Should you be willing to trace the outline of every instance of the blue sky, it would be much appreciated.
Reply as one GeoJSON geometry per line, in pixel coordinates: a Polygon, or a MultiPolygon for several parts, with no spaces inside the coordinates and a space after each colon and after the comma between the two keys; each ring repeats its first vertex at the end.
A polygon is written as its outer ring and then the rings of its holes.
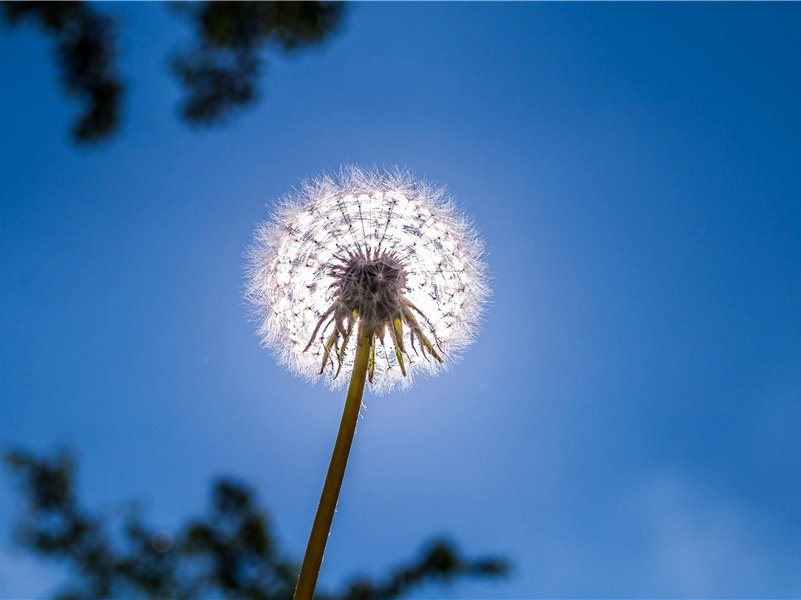
{"type": "MultiPolygon", "coordinates": [[[[291,377],[260,347],[242,301],[244,249],[271,202],[307,176],[350,162],[404,166],[449,188],[476,223],[487,244],[494,293],[479,340],[452,371],[402,393],[367,398],[320,579],[331,586],[358,572],[375,574],[411,556],[431,535],[448,534],[469,554],[504,554],[517,566],[507,581],[422,589],[420,597],[799,597],[801,591],[801,159],[801,4],[697,4],[361,3],[352,6],[343,32],[320,50],[288,58],[270,56],[262,103],[226,128],[199,132],[182,126],[175,116],[180,92],[167,74],[165,58],[189,32],[159,4],[104,4],[121,22],[122,65],[130,87],[124,129],[114,142],[92,151],[70,146],[66,134],[75,108],[61,96],[46,40],[26,28],[0,34],[0,442],[40,451],[69,444],[81,457],[81,488],[89,505],[107,508],[126,498],[147,499],[151,521],[167,529],[204,510],[210,478],[227,472],[254,483],[288,552],[302,554],[337,428],[344,397],[291,377]]],[[[42,597],[57,586],[62,574],[13,550],[8,533],[17,501],[8,484],[0,486],[0,597],[42,597]]]]}

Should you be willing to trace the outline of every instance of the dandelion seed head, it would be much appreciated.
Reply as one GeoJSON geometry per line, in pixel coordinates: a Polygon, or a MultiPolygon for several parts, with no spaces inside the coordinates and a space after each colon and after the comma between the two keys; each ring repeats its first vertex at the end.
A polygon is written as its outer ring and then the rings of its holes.
{"type": "Polygon", "coordinates": [[[384,393],[398,386],[408,387],[416,374],[433,374],[450,365],[475,338],[488,290],[482,243],[472,226],[443,188],[415,178],[410,172],[398,169],[383,171],[348,165],[338,173],[318,175],[279,200],[270,218],[259,225],[248,253],[248,281],[246,293],[256,319],[263,345],[274,351],[281,363],[300,376],[314,378],[320,373],[332,388],[345,387],[354,361],[358,326],[367,327],[376,334],[370,377],[375,392],[384,393]]]}

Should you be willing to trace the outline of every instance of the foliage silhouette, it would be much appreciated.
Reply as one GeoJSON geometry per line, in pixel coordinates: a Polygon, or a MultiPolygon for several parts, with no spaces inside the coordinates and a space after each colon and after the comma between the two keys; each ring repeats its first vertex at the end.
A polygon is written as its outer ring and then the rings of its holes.
{"type": "MultiPolygon", "coordinates": [[[[175,12],[186,17],[193,26],[195,38],[190,47],[174,54],[170,60],[173,74],[186,91],[180,114],[189,124],[205,126],[227,122],[232,115],[258,100],[258,81],[263,65],[262,53],[267,49],[290,53],[313,47],[329,40],[340,26],[345,12],[345,3],[318,1],[289,1],[245,2],[216,0],[207,2],[175,4],[175,12]]],[[[0,0],[0,15],[11,27],[26,22],[35,24],[55,42],[55,56],[65,94],[79,98],[83,107],[72,130],[72,139],[79,144],[91,144],[106,140],[119,130],[121,119],[124,87],[117,62],[117,29],[112,19],[98,11],[95,4],[74,1],[56,2],[28,0],[0,0]]]]}
{"type": "Polygon", "coordinates": [[[189,6],[179,11],[189,16],[196,28],[196,41],[193,47],[173,56],[172,61],[173,72],[189,93],[182,106],[182,115],[188,122],[198,125],[206,125],[224,121],[233,112],[252,103],[257,97],[256,82],[260,73],[262,64],[259,50],[268,45],[284,52],[291,52],[322,43],[338,28],[342,17],[344,4],[329,2],[234,2],[218,1],[189,6]]]}
{"type": "MultiPolygon", "coordinates": [[[[254,492],[244,483],[227,478],[218,479],[212,486],[211,507],[207,516],[189,521],[172,536],[145,523],[138,509],[129,509],[116,529],[110,517],[90,512],[80,504],[75,491],[75,462],[69,453],[62,451],[50,457],[41,457],[16,449],[5,456],[26,501],[26,508],[16,530],[17,543],[40,557],[57,560],[71,567],[72,582],[56,596],[61,599],[100,598],[189,598],[212,597],[278,600],[292,598],[298,566],[276,547],[267,513],[258,505],[254,492]]],[[[496,578],[507,573],[509,564],[498,558],[471,559],[462,556],[451,542],[441,539],[428,545],[417,558],[376,580],[357,578],[342,590],[315,595],[319,600],[381,600],[397,598],[426,583],[449,582],[467,576],[496,578]]]]}
{"type": "Polygon", "coordinates": [[[10,25],[16,25],[23,21],[30,21],[39,25],[55,42],[54,52],[65,94],[81,99],[83,108],[72,129],[73,140],[83,143],[93,143],[104,139],[118,129],[120,122],[120,105],[124,88],[117,70],[117,41],[113,22],[96,11],[92,5],[83,2],[71,1],[60,2],[4,1],[0,4],[3,10],[1,14],[10,25]]]}

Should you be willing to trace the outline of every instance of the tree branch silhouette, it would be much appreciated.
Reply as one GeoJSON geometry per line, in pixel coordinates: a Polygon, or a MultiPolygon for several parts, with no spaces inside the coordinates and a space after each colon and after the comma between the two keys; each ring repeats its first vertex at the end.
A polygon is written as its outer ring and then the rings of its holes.
{"type": "Polygon", "coordinates": [[[72,136],[75,142],[82,144],[91,144],[105,139],[119,128],[124,87],[117,71],[117,42],[114,24],[112,20],[96,11],[93,5],[76,1],[55,2],[21,1],[4,1],[0,4],[3,18],[12,26],[24,21],[34,23],[54,40],[54,53],[63,89],[66,95],[79,98],[82,108],[72,128],[72,136]]]}
{"type": "Polygon", "coordinates": [[[258,97],[257,81],[262,69],[261,49],[268,47],[286,54],[321,44],[340,26],[345,4],[334,2],[239,2],[213,1],[190,6],[182,11],[193,22],[196,40],[192,47],[174,55],[171,60],[173,72],[188,94],[182,104],[182,115],[187,122],[197,125],[209,125],[226,121],[232,114],[254,102],[258,97]]]}
{"type": "MultiPolygon", "coordinates": [[[[193,598],[204,597],[247,598],[255,600],[288,600],[292,597],[299,564],[285,556],[277,547],[267,512],[259,506],[255,493],[245,483],[229,478],[220,478],[213,483],[208,515],[191,520],[176,531],[174,537],[147,524],[138,509],[130,509],[117,526],[110,517],[90,511],[81,505],[75,490],[76,461],[67,451],[61,451],[49,457],[42,457],[20,450],[14,450],[5,455],[25,500],[25,510],[15,532],[17,543],[37,556],[58,561],[70,567],[71,581],[56,597],[65,600],[84,598],[193,598]]],[[[429,544],[417,558],[377,579],[359,578],[340,591],[317,593],[318,600],[387,600],[400,597],[427,583],[450,583],[465,577],[497,578],[508,573],[509,563],[499,558],[469,558],[462,556],[451,542],[441,539],[429,544]]]]}
{"type": "MultiPolygon", "coordinates": [[[[346,8],[344,3],[321,1],[282,1],[248,2],[214,0],[205,2],[175,4],[174,11],[187,19],[193,29],[195,38],[189,47],[170,56],[171,71],[186,92],[179,111],[182,117],[190,125],[207,126],[226,123],[230,118],[259,99],[258,82],[263,70],[263,54],[269,50],[284,54],[306,50],[328,41],[341,25],[346,8]]],[[[44,34],[53,39],[55,59],[65,93],[80,100],[81,110],[72,129],[72,140],[78,144],[94,144],[108,139],[118,132],[123,111],[124,87],[119,73],[116,25],[112,19],[98,11],[96,4],[76,1],[57,2],[28,0],[0,0],[0,16],[10,27],[28,23],[38,26],[44,34]]]]}

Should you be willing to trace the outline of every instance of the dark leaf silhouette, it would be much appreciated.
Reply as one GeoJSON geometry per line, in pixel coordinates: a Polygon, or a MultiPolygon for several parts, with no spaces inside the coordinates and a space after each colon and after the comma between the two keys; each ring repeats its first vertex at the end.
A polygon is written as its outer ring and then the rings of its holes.
{"type": "Polygon", "coordinates": [[[119,127],[122,97],[124,89],[116,66],[117,43],[114,25],[111,19],[98,13],[92,4],[70,1],[63,2],[3,1],[2,13],[8,23],[15,25],[24,21],[36,24],[54,40],[54,52],[63,87],[67,95],[77,97],[82,105],[82,109],[73,127],[72,134],[74,140],[79,143],[95,143],[109,136],[119,127]]]}
{"type": "MultiPolygon", "coordinates": [[[[219,479],[213,484],[209,513],[204,517],[193,519],[172,535],[146,524],[137,508],[131,508],[116,526],[112,518],[91,512],[79,504],[75,488],[75,462],[69,453],[63,451],[45,459],[16,449],[5,457],[16,477],[27,505],[16,532],[18,544],[40,557],[57,560],[70,566],[71,580],[57,598],[193,598],[206,597],[247,598],[256,600],[291,599],[299,565],[276,548],[267,512],[259,506],[254,492],[244,483],[228,478],[219,479]]],[[[462,556],[450,541],[437,540],[427,546],[419,557],[376,580],[359,578],[339,592],[320,592],[315,596],[321,600],[375,600],[397,598],[426,583],[450,582],[462,577],[498,577],[507,573],[508,566],[505,561],[493,558],[471,559],[462,556]]]]}
{"type": "Polygon", "coordinates": [[[262,67],[261,50],[266,47],[280,51],[289,52],[321,43],[340,26],[345,4],[333,2],[242,2],[213,1],[191,6],[184,11],[193,22],[196,30],[196,41],[193,47],[174,56],[172,62],[173,71],[188,93],[182,107],[184,119],[194,124],[205,125],[223,121],[236,111],[252,103],[258,98],[257,82],[262,67]]]}
{"type": "MultiPolygon", "coordinates": [[[[313,47],[327,41],[341,24],[345,10],[345,3],[318,1],[281,1],[259,2],[212,1],[195,3],[178,3],[173,10],[186,17],[193,27],[195,39],[189,47],[173,55],[170,60],[173,73],[186,92],[181,108],[182,117],[192,125],[212,125],[226,122],[232,115],[255,102],[259,98],[258,81],[263,69],[263,53],[270,51],[289,53],[313,47]]],[[[45,34],[53,39],[55,55],[65,93],[78,98],[82,107],[72,131],[73,139],[80,144],[94,143],[107,139],[118,131],[121,121],[124,87],[118,70],[116,29],[113,21],[99,12],[96,4],[75,1],[49,2],[0,0],[0,15],[12,27],[24,22],[37,25],[45,34]]]]}

